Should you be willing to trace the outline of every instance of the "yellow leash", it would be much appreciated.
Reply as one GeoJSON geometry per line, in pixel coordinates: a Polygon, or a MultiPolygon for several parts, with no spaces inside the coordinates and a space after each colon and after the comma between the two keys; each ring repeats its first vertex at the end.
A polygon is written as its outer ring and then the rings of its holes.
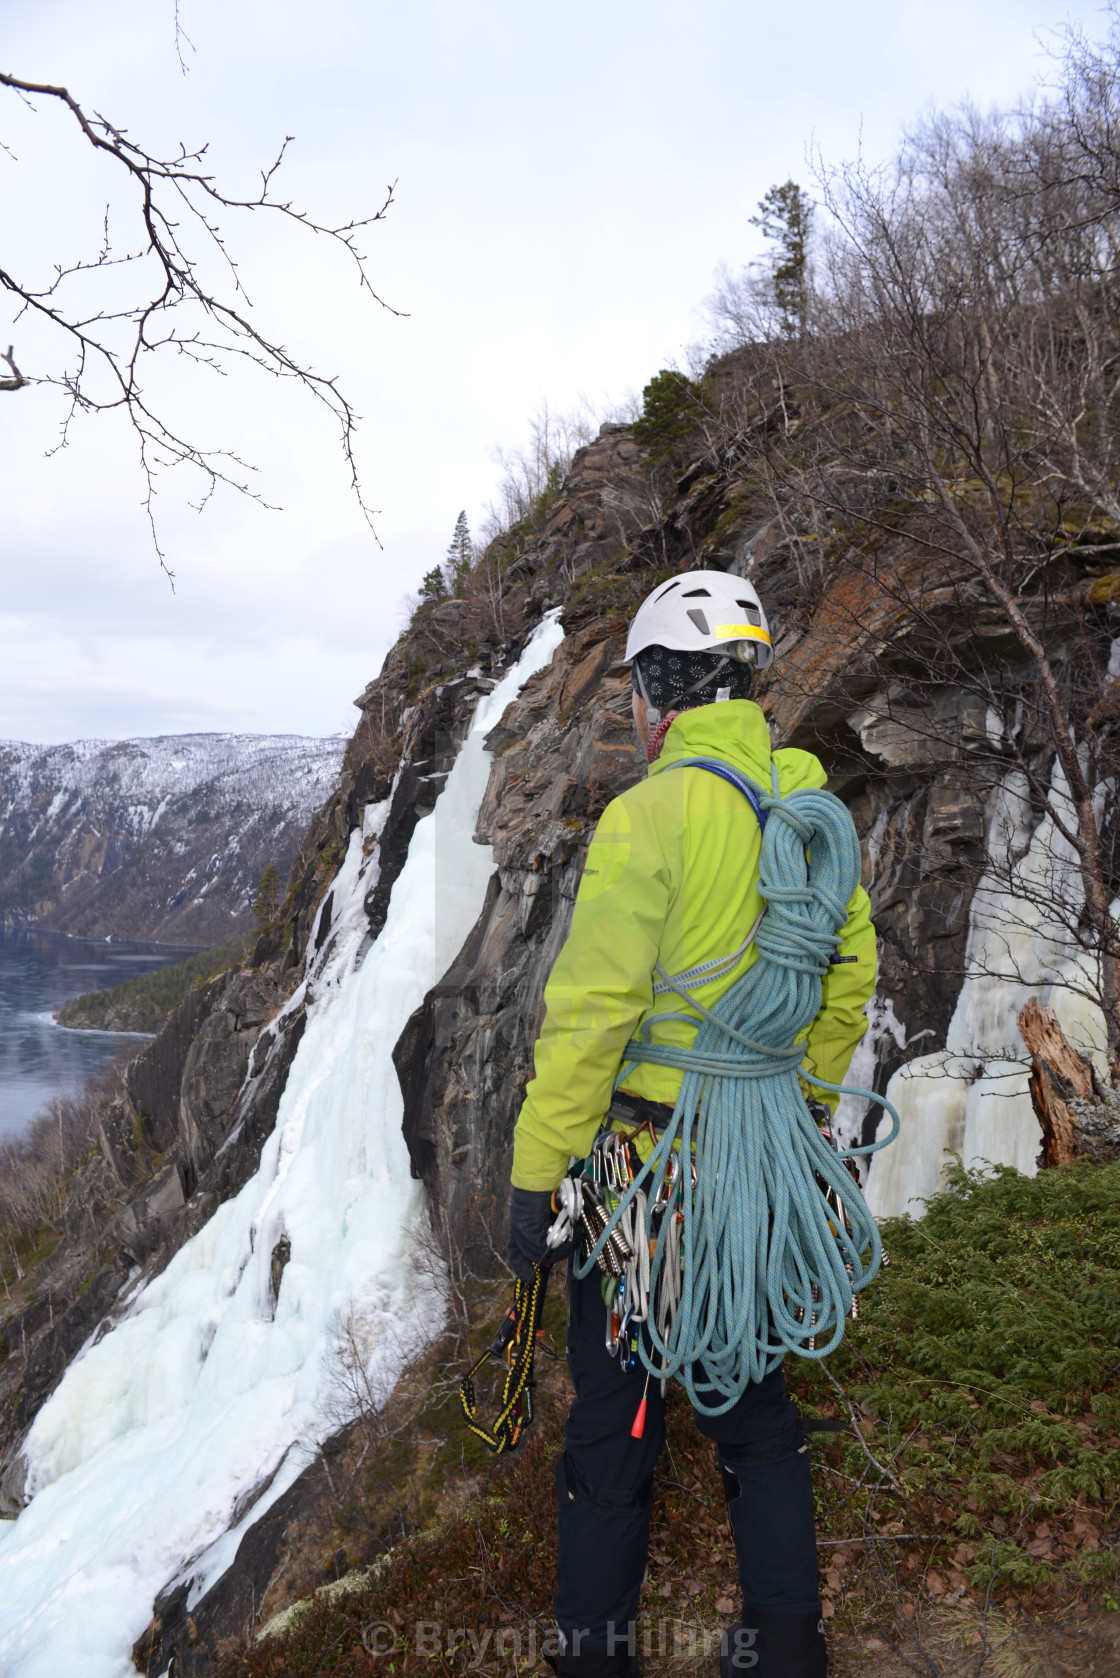
{"type": "Polygon", "coordinates": [[[513,1305],[506,1315],[495,1339],[461,1381],[460,1401],[467,1427],[495,1454],[515,1449],[524,1431],[533,1421],[532,1387],[536,1339],[542,1314],[550,1264],[535,1264],[533,1280],[527,1284],[518,1279],[515,1283],[513,1305]],[[500,1408],[492,1429],[488,1429],[477,1420],[477,1406],[474,1379],[488,1359],[501,1357],[507,1366],[500,1408]]]}

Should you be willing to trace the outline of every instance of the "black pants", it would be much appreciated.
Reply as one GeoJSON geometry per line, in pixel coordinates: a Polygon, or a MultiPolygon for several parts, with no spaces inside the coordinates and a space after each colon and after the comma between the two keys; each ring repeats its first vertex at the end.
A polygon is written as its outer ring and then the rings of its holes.
{"type": "MultiPolygon", "coordinates": [[[[605,1351],[605,1311],[597,1271],[582,1282],[572,1281],[569,1300],[567,1357],[576,1395],[566,1426],[566,1451],[558,1466],[559,1528],[556,1617],[569,1649],[620,1652],[629,1641],[646,1564],[654,1469],[665,1438],[665,1406],[658,1380],[649,1379],[644,1437],[630,1436],[646,1378],[643,1367],[627,1372],[605,1351]]],[[[796,1409],[786,1395],[781,1369],[747,1388],[739,1402],[722,1417],[695,1417],[701,1432],[716,1443],[725,1481],[745,1605],[765,1612],[792,1615],[820,1615],[813,1497],[809,1462],[796,1409]]]]}

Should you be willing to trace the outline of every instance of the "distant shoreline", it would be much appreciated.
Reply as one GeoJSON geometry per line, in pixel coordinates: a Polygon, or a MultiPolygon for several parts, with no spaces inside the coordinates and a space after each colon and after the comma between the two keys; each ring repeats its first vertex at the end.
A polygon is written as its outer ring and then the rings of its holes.
{"type": "Polygon", "coordinates": [[[76,933],[46,925],[39,921],[11,915],[0,914],[0,933],[30,933],[96,945],[124,945],[134,947],[148,945],[161,950],[176,950],[184,952],[184,958],[191,954],[204,952],[213,946],[203,944],[196,944],[178,940],[168,941],[148,937],[104,936],[76,933]]]}
{"type": "Polygon", "coordinates": [[[156,1032],[131,1030],[83,1024],[66,1025],[60,1020],[59,1015],[62,1007],[67,1005],[63,1004],[51,1012],[50,1017],[52,1023],[58,1030],[75,1033],[96,1034],[120,1037],[132,1037],[145,1040],[152,1040],[157,1034],[156,1032]]]}
{"type": "Polygon", "coordinates": [[[224,969],[241,963],[249,942],[241,937],[223,945],[193,953],[181,961],[156,968],[151,972],[65,1001],[53,1011],[53,1021],[60,1029],[151,1038],[157,1034],[164,1021],[192,989],[199,988],[224,969]]]}

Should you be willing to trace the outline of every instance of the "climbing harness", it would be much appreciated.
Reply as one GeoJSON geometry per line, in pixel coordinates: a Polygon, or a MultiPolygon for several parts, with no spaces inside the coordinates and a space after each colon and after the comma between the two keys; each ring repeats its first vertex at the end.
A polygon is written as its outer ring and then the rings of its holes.
{"type": "MultiPolygon", "coordinates": [[[[648,1378],[680,1380],[698,1412],[721,1415],[790,1352],[819,1359],[834,1350],[883,1256],[878,1232],[850,1163],[887,1145],[899,1132],[898,1112],[876,1092],[827,1083],[804,1070],[801,1037],[820,1010],[822,977],[839,958],[836,945],[860,876],[859,847],[851,817],[837,797],[807,788],[781,797],[775,764],[771,797],[721,759],[684,759],[671,767],[703,769],[732,783],[749,802],[763,831],[758,881],[765,908],[737,952],[671,976],[658,963],[654,995],[678,995],[691,1011],[654,1013],[628,1045],[615,1090],[640,1062],[677,1068],[684,1074],[676,1105],[664,1128],[640,1124],[630,1134],[600,1130],[587,1160],[574,1160],[561,1191],[554,1245],[575,1236],[574,1273],[580,1279],[600,1269],[607,1306],[607,1347],[628,1367],[643,1366],[648,1378]],[[839,1149],[810,1115],[798,1078],[820,1089],[877,1102],[892,1116],[891,1135],[862,1147],[839,1149]],[[733,971],[753,939],[757,961],[709,1010],[687,988],[733,971]],[[668,1019],[699,1027],[689,1049],[655,1043],[650,1028],[668,1019]],[[643,1164],[632,1143],[647,1127],[654,1146],[643,1164]]],[[[639,1437],[646,1407],[644,1390],[633,1430],[639,1437]]]]}
{"type": "Polygon", "coordinates": [[[551,1263],[535,1264],[532,1282],[516,1281],[513,1302],[493,1342],[475,1363],[460,1384],[460,1404],[468,1427],[495,1455],[515,1449],[534,1415],[532,1398],[536,1344],[551,1263]],[[490,1358],[502,1358],[507,1367],[498,1414],[492,1428],[488,1429],[477,1420],[477,1404],[474,1379],[490,1358]]]}

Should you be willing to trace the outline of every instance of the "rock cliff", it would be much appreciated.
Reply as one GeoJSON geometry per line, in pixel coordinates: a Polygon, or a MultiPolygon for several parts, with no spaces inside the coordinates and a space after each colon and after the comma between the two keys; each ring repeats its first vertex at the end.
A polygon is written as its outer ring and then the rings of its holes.
{"type": "MultiPolygon", "coordinates": [[[[885,590],[859,563],[837,564],[827,576],[806,571],[796,521],[778,518],[734,431],[693,438],[694,457],[650,462],[627,426],[610,424],[574,458],[561,487],[541,497],[529,520],[494,544],[460,598],[422,607],[358,702],[361,715],[334,790],[312,820],[296,856],[285,914],[245,967],[194,993],[128,1070],[124,1097],[102,1116],[101,1157],[87,1167],[85,1211],[41,1270],[36,1300],[9,1308],[1,1329],[9,1356],[0,1368],[6,1452],[0,1483],[13,1511],[22,1495],[21,1451],[27,1428],[78,1347],[107,1332],[138,1291],[255,1171],[314,998],[339,933],[343,859],[361,856],[364,922],[348,960],[359,960],[379,936],[417,824],[433,809],[479,701],[511,666],[545,613],[559,608],[566,638],[510,704],[486,738],[492,761],[475,838],[493,847],[495,869],[476,925],[408,1021],[394,1049],[413,1175],[424,1183],[440,1240],[477,1265],[491,1265],[501,1235],[512,1132],[541,1015],[544,982],[567,928],[586,844],[604,805],[644,772],[630,723],[629,678],[622,659],[628,617],[657,579],[703,565],[749,575],[770,610],[779,656],[757,691],[776,741],[817,751],[857,822],[881,948],[880,983],[860,1076],[879,1090],[918,1050],[943,1046],[969,959],[970,912],[1000,787],[999,765],[974,749],[992,733],[967,683],[939,677],[907,711],[903,683],[913,663],[914,600],[926,614],[937,607],[932,582],[915,567],[907,599],[885,590]]],[[[1104,591],[1086,629],[1108,653],[1111,596],[1104,591]]],[[[166,1661],[173,1646],[188,1673],[203,1657],[156,1638],[150,1658],[166,1661]]],[[[859,1106],[844,1114],[848,1135],[872,1126],[859,1106]]],[[[905,576],[914,559],[900,540],[893,575],[905,576]]],[[[966,633],[988,633],[980,609],[966,633]]]]}

